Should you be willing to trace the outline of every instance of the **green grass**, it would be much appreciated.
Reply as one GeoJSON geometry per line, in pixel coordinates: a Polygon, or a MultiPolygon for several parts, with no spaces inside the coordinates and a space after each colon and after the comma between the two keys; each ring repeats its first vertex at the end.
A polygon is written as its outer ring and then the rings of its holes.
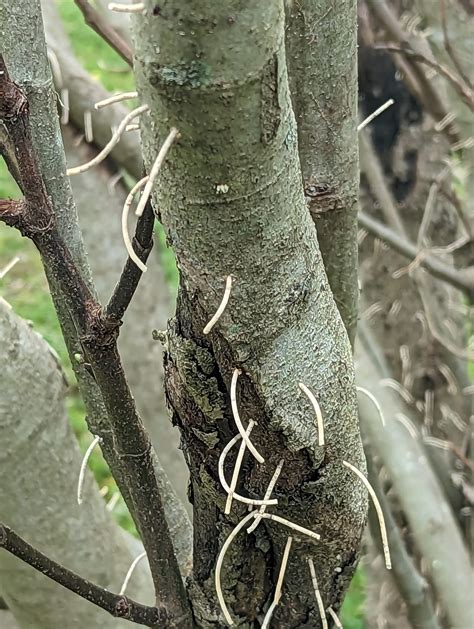
{"type": "MultiPolygon", "coordinates": [[[[77,387],[38,255],[32,244],[14,231],[0,224],[0,270],[15,256],[20,256],[20,261],[0,282],[0,293],[12,306],[17,314],[29,321],[58,354],[70,385],[67,408],[71,423],[82,450],[85,451],[92,438],[87,428],[84,408],[77,391],[77,387]]],[[[111,92],[134,90],[133,79],[127,65],[90,29],[84,23],[80,12],[71,0],[59,0],[60,12],[72,41],[74,52],[87,70],[111,92]]],[[[359,570],[354,579],[342,611],[342,620],[346,629],[364,629],[363,608],[365,581],[363,573],[359,570]]],[[[158,223],[156,229],[165,276],[173,292],[177,291],[178,275],[173,253],[166,245],[164,231],[158,223]]],[[[105,497],[106,501],[118,490],[98,447],[90,458],[90,466],[100,486],[109,488],[105,497]]],[[[5,167],[4,163],[0,161],[0,198],[19,198],[20,194],[5,167]]],[[[120,525],[136,534],[135,528],[125,505],[121,498],[113,512],[120,525]]]]}

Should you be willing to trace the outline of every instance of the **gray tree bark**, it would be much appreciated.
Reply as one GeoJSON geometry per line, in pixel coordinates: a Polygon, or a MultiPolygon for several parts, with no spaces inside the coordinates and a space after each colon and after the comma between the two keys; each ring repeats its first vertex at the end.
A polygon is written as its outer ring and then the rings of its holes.
{"type": "MultiPolygon", "coordinates": [[[[0,377],[0,477],[0,520],[6,523],[44,552],[76,572],[110,590],[118,592],[133,560],[142,550],[141,545],[120,529],[106,510],[91,474],[86,474],[82,506],[76,504],[76,491],[82,456],[69,424],[64,405],[66,386],[64,375],[51,349],[40,335],[0,302],[0,354],[4,359],[0,377]]],[[[22,629],[85,629],[128,627],[128,622],[118,620],[56,584],[13,556],[2,551],[0,555],[0,593],[22,629]]],[[[145,559],[133,574],[127,594],[145,603],[153,603],[153,587],[145,559]]]]}
{"type": "MultiPolygon", "coordinates": [[[[236,432],[229,406],[229,383],[235,366],[245,371],[239,380],[241,416],[259,420],[251,438],[267,459],[263,467],[246,460],[239,485],[253,495],[262,495],[280,457],[286,459],[277,488],[281,514],[322,534],[317,545],[301,539],[290,557],[281,604],[275,610],[273,627],[321,626],[304,557],[313,555],[324,604],[338,609],[356,566],[361,532],[365,521],[366,495],[363,486],[341,465],[344,458],[364,470],[364,461],[358,428],[350,346],[327,281],[312,221],[305,203],[298,158],[296,129],[288,89],[285,55],[282,4],[257,2],[242,9],[230,1],[217,4],[202,0],[189,13],[185,4],[163,8],[159,17],[152,16],[152,2],[147,2],[148,15],[135,19],[136,77],[141,100],[151,106],[142,123],[145,162],[149,168],[171,126],[177,126],[182,136],[169,155],[157,183],[154,202],[176,253],[181,276],[177,315],[168,328],[165,368],[167,393],[185,444],[185,455],[191,471],[194,518],[194,613],[199,627],[223,626],[211,580],[220,546],[243,512],[237,507],[229,518],[223,515],[225,496],[217,480],[217,461],[224,445],[236,432]],[[317,447],[314,415],[308,402],[297,390],[300,381],[314,389],[324,413],[326,447],[317,447]],[[203,327],[217,307],[227,274],[236,278],[229,305],[210,337],[203,336],[203,327]]],[[[222,576],[224,592],[239,626],[257,627],[274,591],[281,554],[288,532],[266,521],[251,538],[239,537],[227,555],[222,576]]]]}
{"type": "Polygon", "coordinates": [[[335,5],[332,0],[293,1],[286,32],[287,52],[292,99],[298,130],[298,146],[306,200],[317,229],[319,245],[332,292],[353,345],[356,333],[359,290],[357,280],[357,219],[359,176],[357,126],[357,3],[353,0],[345,0],[335,5]]]}

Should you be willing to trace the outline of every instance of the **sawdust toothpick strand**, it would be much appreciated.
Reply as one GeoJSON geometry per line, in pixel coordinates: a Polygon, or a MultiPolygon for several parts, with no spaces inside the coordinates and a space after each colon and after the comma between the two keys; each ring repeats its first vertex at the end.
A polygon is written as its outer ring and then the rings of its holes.
{"type": "Polygon", "coordinates": [[[312,582],[319,611],[321,619],[322,627],[324,629],[328,629],[328,625],[324,606],[319,588],[313,561],[311,558],[308,558],[308,563],[311,575],[312,582]]]}
{"type": "Polygon", "coordinates": [[[267,612],[264,618],[261,629],[267,629],[275,608],[278,604],[280,600],[282,587],[287,565],[290,551],[292,543],[292,538],[293,537],[289,536],[285,547],[281,565],[275,590],[274,598],[272,603],[267,612]]]}
{"type": "MultiPolygon", "coordinates": [[[[231,481],[230,490],[228,493],[225,509],[225,513],[226,515],[230,514],[232,503],[233,495],[236,488],[241,466],[243,458],[246,448],[246,443],[243,439],[239,449],[234,468],[231,481]]],[[[250,420],[246,433],[249,437],[255,424],[254,420],[250,420]]]]}
{"type": "Polygon", "coordinates": [[[400,422],[406,429],[409,433],[410,435],[413,439],[417,439],[418,438],[418,434],[415,426],[411,420],[408,417],[401,413],[396,413],[395,416],[396,420],[400,422]]]}
{"type": "Polygon", "coordinates": [[[327,610],[333,621],[336,628],[337,629],[343,629],[343,626],[339,618],[336,613],[332,608],[333,607],[329,607],[327,610]]]}
{"type": "Polygon", "coordinates": [[[149,109],[148,105],[143,105],[131,111],[128,115],[124,117],[117,129],[115,130],[111,139],[103,149],[91,160],[79,166],[67,169],[67,175],[70,176],[76,175],[86,171],[102,162],[110,153],[119,141],[128,124],[133,120],[145,112],[149,109]]]}
{"type": "Polygon", "coordinates": [[[315,411],[317,421],[318,435],[318,445],[322,447],[325,443],[324,434],[324,426],[323,419],[319,403],[314,395],[310,390],[305,384],[300,382],[299,387],[305,394],[309,399],[315,411]]]}
{"type": "Polygon", "coordinates": [[[235,423],[242,438],[245,442],[249,450],[259,463],[263,463],[264,459],[255,447],[246,433],[241,421],[238,409],[236,395],[237,379],[241,372],[238,368],[234,370],[231,382],[231,389],[230,393],[232,410],[235,423]]]}
{"type": "Polygon", "coordinates": [[[135,212],[137,216],[141,216],[148,201],[156,178],[169,150],[179,134],[179,131],[173,127],[165,140],[149,173],[149,178],[139,203],[135,212]]]}
{"type": "Polygon", "coordinates": [[[3,279],[8,272],[20,261],[20,257],[16,256],[6,264],[6,266],[1,269],[0,272],[0,279],[3,279]]]}
{"type": "Polygon", "coordinates": [[[138,92],[134,91],[129,92],[125,92],[119,93],[97,102],[93,105],[96,110],[99,110],[110,105],[127,100],[133,99],[138,97],[138,92]]]}
{"type": "Polygon", "coordinates": [[[91,143],[93,142],[93,133],[92,118],[92,114],[90,110],[86,110],[84,113],[83,117],[84,121],[84,133],[86,142],[91,143]]]}
{"type": "Polygon", "coordinates": [[[394,100],[389,98],[383,105],[378,108],[371,114],[367,117],[358,125],[357,129],[359,132],[367,126],[377,117],[387,109],[394,104],[394,100]]]}
{"type": "Polygon", "coordinates": [[[229,300],[232,287],[232,276],[228,275],[226,279],[226,285],[223,298],[216,312],[212,317],[205,327],[203,331],[204,334],[208,334],[220,318],[224,311],[226,307],[229,300]]]}
{"type": "MultiPolygon", "coordinates": [[[[224,473],[224,466],[227,455],[233,446],[241,439],[241,435],[237,434],[225,447],[222,452],[219,459],[218,468],[219,480],[224,490],[228,495],[230,492],[230,487],[225,478],[224,473]]],[[[263,500],[248,498],[241,495],[234,491],[233,494],[233,499],[246,504],[260,506],[269,506],[278,504],[278,499],[270,499],[266,494],[263,500]]]]}
{"type": "Polygon", "coordinates": [[[385,419],[380,405],[378,401],[374,395],[369,391],[363,387],[357,386],[356,388],[358,392],[362,393],[363,394],[372,402],[376,409],[380,417],[383,426],[385,427],[386,425],[385,419]]]}
{"type": "Polygon", "coordinates": [[[262,518],[271,520],[279,523],[285,526],[305,535],[314,539],[318,540],[320,539],[320,535],[287,519],[282,517],[275,514],[270,514],[266,512],[262,514],[254,513],[254,518],[261,516],[262,518]]]}
{"type": "Polygon", "coordinates": [[[141,560],[146,556],[146,552],[143,552],[137,556],[131,564],[123,582],[122,586],[120,590],[120,595],[124,595],[125,592],[135,569],[141,560]]]}
{"type": "MultiPolygon", "coordinates": [[[[270,501],[273,490],[280,474],[284,463],[284,459],[281,459],[278,464],[272,477],[270,481],[264,496],[264,502],[268,503],[270,501]]],[[[265,504],[260,507],[260,508],[254,522],[252,524],[247,530],[247,533],[251,533],[257,527],[260,522],[262,518],[266,508],[265,504]]]]}
{"type": "Polygon", "coordinates": [[[100,441],[100,437],[96,436],[90,444],[85,453],[81,465],[78,479],[77,494],[77,504],[81,505],[83,501],[82,495],[85,476],[85,474],[88,462],[93,450],[100,441]]]}
{"type": "Polygon", "coordinates": [[[60,123],[63,125],[67,125],[69,121],[69,90],[66,88],[62,88],[60,94],[61,110],[60,123]]]}
{"type": "Polygon", "coordinates": [[[387,534],[383,512],[381,506],[374,490],[372,486],[368,480],[360,470],[350,463],[344,460],[342,461],[343,465],[349,469],[360,478],[367,489],[372,499],[377,515],[379,523],[381,534],[383,548],[386,567],[389,571],[391,568],[391,563],[390,550],[389,550],[387,534]]]}
{"type": "Polygon", "coordinates": [[[145,177],[138,181],[130,191],[124,203],[122,214],[121,227],[122,225],[122,234],[125,246],[130,258],[142,272],[147,272],[147,267],[140,259],[134,251],[132,242],[128,230],[128,221],[129,211],[135,195],[139,190],[145,186],[149,177],[145,177]]]}
{"type": "Polygon", "coordinates": [[[112,3],[112,2],[108,4],[108,9],[112,11],[118,12],[129,13],[145,13],[145,7],[144,3],[134,3],[130,4],[112,3]]]}
{"type": "Polygon", "coordinates": [[[236,526],[231,532],[225,541],[218,556],[216,564],[215,575],[215,586],[217,595],[221,609],[228,624],[232,626],[234,624],[224,599],[221,584],[221,572],[223,563],[227,550],[234,539],[245,526],[249,520],[255,516],[257,512],[253,511],[246,515],[236,526]]]}

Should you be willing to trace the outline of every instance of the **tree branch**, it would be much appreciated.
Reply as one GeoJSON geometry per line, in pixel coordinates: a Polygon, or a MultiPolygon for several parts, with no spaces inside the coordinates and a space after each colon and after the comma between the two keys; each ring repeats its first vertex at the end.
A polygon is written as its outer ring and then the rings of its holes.
{"type": "MultiPolygon", "coordinates": [[[[400,594],[407,606],[407,614],[415,629],[436,629],[440,628],[431,599],[428,584],[418,571],[406,548],[404,541],[394,518],[387,498],[380,484],[372,456],[367,455],[367,465],[369,479],[376,493],[384,515],[392,561],[392,575],[400,594]]],[[[382,553],[382,545],[380,541],[379,525],[372,505],[369,509],[369,525],[372,532],[372,538],[377,545],[379,552],[382,553]]]]}
{"type": "Polygon", "coordinates": [[[14,145],[25,194],[25,200],[15,226],[34,242],[41,254],[44,266],[55,283],[61,290],[74,323],[87,359],[90,363],[106,409],[119,462],[114,466],[125,469],[125,479],[131,501],[131,509],[148,555],[157,597],[167,608],[172,617],[180,618],[189,614],[188,604],[167,525],[153,464],[153,451],[125,377],[117,348],[118,322],[105,319],[102,315],[100,305],[83,279],[66,245],[55,224],[55,218],[32,147],[28,113],[28,103],[20,88],[10,80],[2,59],[0,57],[0,69],[5,68],[0,77],[0,116],[14,145]]]}
{"type": "Polygon", "coordinates": [[[167,627],[169,619],[166,611],[162,608],[145,606],[123,595],[117,595],[81,577],[43,554],[32,546],[7,526],[0,521],[0,547],[23,561],[49,578],[88,601],[110,613],[114,617],[123,618],[135,623],[151,627],[162,626],[167,627]]]}
{"type": "Polygon", "coordinates": [[[470,89],[474,89],[472,83],[469,77],[466,73],[458,56],[455,49],[452,47],[448,32],[448,28],[446,10],[446,4],[445,0],[440,0],[440,12],[444,41],[445,48],[452,62],[463,80],[470,89]]]}
{"type": "Polygon", "coordinates": [[[352,344],[355,338],[359,295],[357,279],[357,249],[356,242],[359,174],[357,144],[357,61],[356,2],[347,2],[343,11],[336,11],[332,0],[302,0],[291,4],[291,12],[287,17],[285,33],[291,97],[298,128],[298,149],[303,177],[306,202],[317,229],[318,241],[332,292],[352,344]],[[331,64],[326,64],[329,47],[331,51],[331,64]],[[317,69],[327,65],[324,75],[317,69]]]}
{"type": "MultiPolygon", "coordinates": [[[[115,288],[108,304],[105,309],[105,318],[114,321],[121,321],[139,283],[142,272],[134,262],[128,257],[118,283],[115,288]]],[[[148,202],[143,213],[138,219],[134,238],[132,242],[133,247],[139,258],[145,263],[152,249],[153,245],[154,212],[150,202],[148,202]]]]}
{"type": "MultiPolygon", "coordinates": [[[[422,105],[435,121],[439,122],[444,119],[448,113],[446,106],[437,90],[433,86],[424,73],[417,62],[406,60],[412,72],[409,78],[413,80],[407,80],[407,85],[417,99],[421,99],[422,105]]],[[[424,54],[424,52],[417,43],[405,33],[398,20],[396,15],[388,5],[385,0],[366,0],[368,6],[375,17],[385,30],[389,37],[395,41],[410,48],[416,53],[424,54]]],[[[443,131],[448,138],[451,144],[458,142],[461,139],[455,125],[452,121],[444,127],[443,131]]]]}
{"type": "Polygon", "coordinates": [[[379,356],[378,347],[366,326],[359,325],[359,345],[356,357],[358,367],[356,381],[363,386],[370,382],[370,388],[384,410],[385,417],[391,418],[383,428],[374,406],[363,398],[359,400],[361,422],[364,435],[380,456],[410,525],[417,548],[432,568],[431,577],[444,610],[447,614],[449,626],[469,626],[471,609],[467,584],[472,580],[472,571],[458,525],[441,490],[439,482],[429,463],[420,440],[414,439],[400,423],[393,419],[398,412],[407,412],[391,392],[380,384],[380,379],[389,375],[379,356]]]}
{"type": "Polygon", "coordinates": [[[87,24],[114,49],[129,66],[133,68],[133,55],[130,47],[115,30],[104,18],[100,13],[89,4],[88,0],[74,0],[81,11],[87,24]]]}
{"type": "Polygon", "coordinates": [[[426,55],[416,52],[405,46],[401,47],[392,45],[378,44],[375,49],[383,50],[394,53],[402,54],[422,63],[433,69],[450,82],[464,103],[474,112],[474,95],[471,89],[464,84],[462,80],[451,72],[449,68],[433,60],[429,59],[426,55]]]}
{"type": "Polygon", "coordinates": [[[359,212],[358,219],[359,225],[365,229],[374,236],[385,242],[396,251],[405,257],[412,260],[419,256],[420,265],[430,272],[433,276],[446,282],[458,289],[464,292],[471,302],[474,300],[474,270],[471,268],[463,270],[458,270],[429,254],[423,255],[423,250],[419,250],[416,245],[411,242],[407,239],[363,212],[359,212]]]}

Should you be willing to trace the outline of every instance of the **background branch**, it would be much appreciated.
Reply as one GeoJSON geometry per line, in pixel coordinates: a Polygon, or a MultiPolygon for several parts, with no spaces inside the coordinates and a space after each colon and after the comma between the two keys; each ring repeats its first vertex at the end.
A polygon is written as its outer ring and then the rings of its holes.
{"type": "Polygon", "coordinates": [[[87,24],[113,48],[129,66],[133,66],[132,50],[128,44],[99,12],[91,6],[88,0],[74,0],[81,11],[87,24]]]}
{"type": "Polygon", "coordinates": [[[458,270],[429,254],[429,248],[426,255],[414,244],[373,218],[363,212],[359,212],[358,217],[359,225],[370,233],[375,237],[385,242],[396,251],[408,259],[413,261],[418,255],[420,260],[419,264],[434,276],[450,284],[454,287],[464,292],[471,302],[474,300],[474,268],[458,270]]]}
{"type": "Polygon", "coordinates": [[[17,557],[41,573],[88,601],[109,612],[112,616],[129,620],[136,623],[151,627],[159,625],[165,627],[169,626],[167,616],[164,610],[154,607],[142,605],[123,595],[117,595],[81,577],[47,557],[24,540],[7,526],[0,521],[0,547],[17,557]]]}

